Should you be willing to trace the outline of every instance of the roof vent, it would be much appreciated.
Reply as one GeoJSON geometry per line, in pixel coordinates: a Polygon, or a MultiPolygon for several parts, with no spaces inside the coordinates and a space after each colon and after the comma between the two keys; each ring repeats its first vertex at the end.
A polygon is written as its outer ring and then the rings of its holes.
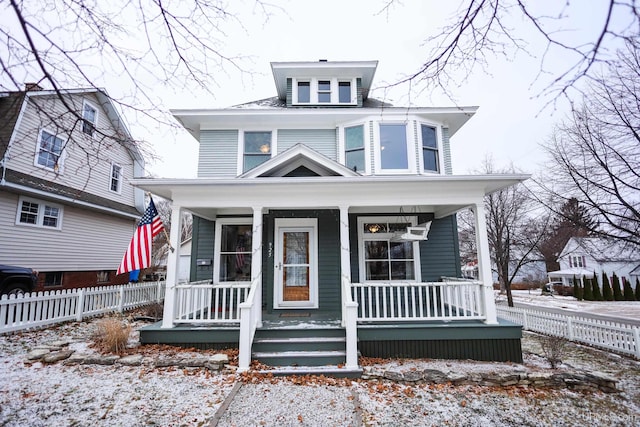
{"type": "Polygon", "coordinates": [[[319,59],[319,62],[328,62],[327,59],[319,59]]]}

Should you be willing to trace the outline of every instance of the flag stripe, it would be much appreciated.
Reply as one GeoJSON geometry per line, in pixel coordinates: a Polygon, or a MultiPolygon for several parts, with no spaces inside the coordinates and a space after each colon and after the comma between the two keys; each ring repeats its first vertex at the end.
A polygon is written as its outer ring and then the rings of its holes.
{"type": "Polygon", "coordinates": [[[150,266],[151,262],[151,255],[153,238],[163,230],[164,226],[155,207],[153,199],[151,199],[148,207],[141,219],[139,224],[124,255],[116,274],[119,275],[130,271],[143,269],[150,266]]]}

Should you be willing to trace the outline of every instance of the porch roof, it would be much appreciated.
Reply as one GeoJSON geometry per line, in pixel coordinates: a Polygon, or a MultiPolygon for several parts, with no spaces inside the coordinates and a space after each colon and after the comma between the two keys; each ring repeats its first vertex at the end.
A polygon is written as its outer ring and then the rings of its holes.
{"type": "Polygon", "coordinates": [[[168,200],[202,217],[212,219],[223,209],[246,209],[249,214],[254,207],[277,209],[302,209],[346,207],[384,210],[401,206],[417,208],[413,211],[434,213],[436,218],[444,217],[476,203],[481,204],[485,195],[522,182],[529,178],[529,174],[496,174],[490,175],[366,176],[348,177],[340,176],[306,177],[210,178],[180,179],[133,179],[132,184],[168,200]]]}

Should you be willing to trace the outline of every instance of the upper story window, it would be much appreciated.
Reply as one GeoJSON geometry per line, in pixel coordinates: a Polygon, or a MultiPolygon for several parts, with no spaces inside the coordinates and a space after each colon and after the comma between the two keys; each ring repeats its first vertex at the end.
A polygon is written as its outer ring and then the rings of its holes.
{"type": "Polygon", "coordinates": [[[19,207],[16,219],[16,224],[56,229],[61,229],[62,211],[62,207],[58,205],[53,204],[40,200],[20,197],[19,202],[19,207]]]}
{"type": "Polygon", "coordinates": [[[311,99],[310,81],[299,81],[297,84],[297,99],[299,103],[309,103],[311,99]]]}
{"type": "Polygon", "coordinates": [[[405,124],[392,124],[380,123],[379,128],[380,165],[382,170],[408,170],[408,165],[407,134],[405,124]]]}
{"type": "Polygon", "coordinates": [[[272,147],[272,143],[271,139],[272,135],[270,131],[248,131],[244,133],[244,148],[243,171],[245,172],[261,164],[271,158],[272,147]]]}
{"type": "Polygon", "coordinates": [[[365,159],[364,136],[364,127],[363,125],[344,127],[345,155],[345,166],[355,171],[364,172],[365,170],[365,159]]]}
{"type": "Polygon", "coordinates": [[[64,145],[66,141],[55,134],[43,129],[41,129],[39,137],[36,152],[35,164],[54,171],[57,172],[61,171],[62,167],[64,145]]]}
{"type": "Polygon", "coordinates": [[[111,167],[110,182],[110,191],[118,193],[122,192],[121,191],[122,175],[122,168],[119,164],[112,163],[111,167]]]}
{"type": "Polygon", "coordinates": [[[97,124],[97,120],[98,114],[97,109],[92,105],[85,100],[83,103],[83,107],[82,118],[83,116],[82,130],[84,133],[92,136],[94,134],[97,124]]]}
{"type": "Polygon", "coordinates": [[[438,156],[437,133],[434,127],[422,124],[421,127],[422,154],[423,162],[423,170],[438,172],[439,170],[438,163],[438,156]]]}
{"type": "Polygon", "coordinates": [[[352,99],[351,98],[351,82],[349,81],[340,81],[338,84],[338,91],[339,103],[351,103],[352,99]]]}
{"type": "Polygon", "coordinates": [[[318,80],[318,103],[331,103],[331,80],[318,80]]]}
{"type": "Polygon", "coordinates": [[[586,259],[585,256],[579,255],[572,255],[570,256],[569,257],[569,264],[570,268],[574,267],[583,268],[587,267],[586,263],[586,259]]]}

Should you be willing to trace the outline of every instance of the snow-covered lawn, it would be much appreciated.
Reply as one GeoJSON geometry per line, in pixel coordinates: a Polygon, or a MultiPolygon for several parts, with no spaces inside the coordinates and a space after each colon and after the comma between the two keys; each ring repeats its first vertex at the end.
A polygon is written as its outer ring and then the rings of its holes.
{"type": "MultiPolygon", "coordinates": [[[[612,394],[591,391],[545,390],[521,387],[483,387],[475,385],[455,386],[447,384],[401,384],[389,381],[340,380],[319,378],[252,378],[244,384],[218,422],[218,426],[354,426],[360,421],[367,426],[507,426],[640,425],[640,362],[569,343],[561,370],[583,369],[599,371],[617,378],[622,393],[612,394]]],[[[34,347],[60,340],[72,341],[71,348],[83,352],[96,351],[89,345],[96,319],[47,329],[0,336],[0,426],[207,426],[241,377],[231,370],[212,372],[202,368],[189,369],[112,366],[28,363],[25,356],[34,347]]],[[[465,361],[404,360],[375,361],[375,368],[382,370],[444,369],[454,372],[481,373],[514,368],[549,372],[537,336],[527,333],[523,343],[526,362],[522,365],[465,361]]],[[[134,327],[129,345],[137,352],[146,353],[145,347],[136,348],[138,322],[131,322],[134,327]]],[[[175,352],[168,348],[154,348],[154,352],[175,352]]]]}

